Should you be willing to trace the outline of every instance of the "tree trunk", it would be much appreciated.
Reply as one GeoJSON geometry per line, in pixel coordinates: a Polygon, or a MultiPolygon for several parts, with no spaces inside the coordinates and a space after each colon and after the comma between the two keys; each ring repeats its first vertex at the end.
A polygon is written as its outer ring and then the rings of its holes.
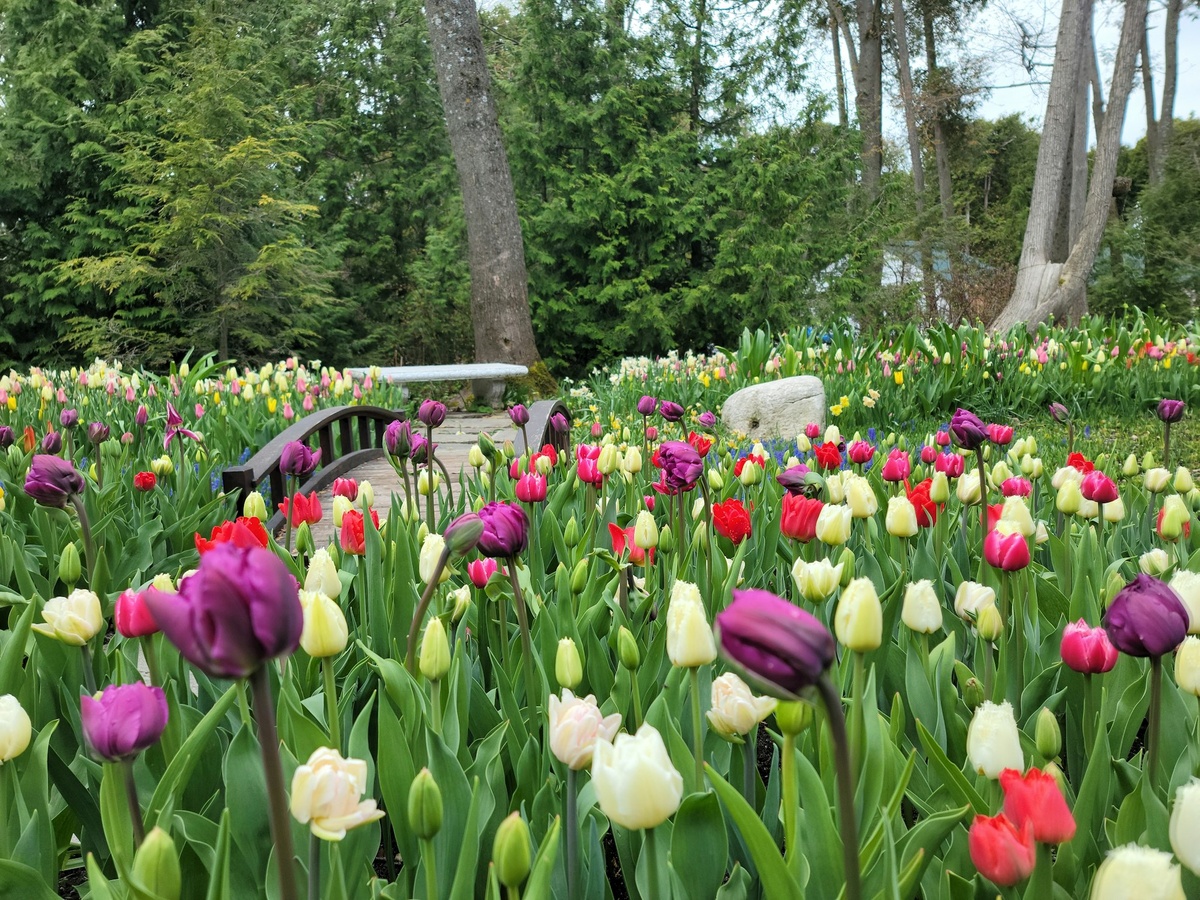
{"type": "Polygon", "coordinates": [[[863,167],[862,183],[867,204],[874,204],[880,196],[882,172],[882,57],[881,13],[879,0],[855,0],[859,43],[856,85],[856,110],[862,138],[861,156],[863,167]]]}
{"type": "MultiPolygon", "coordinates": [[[[943,220],[948,222],[954,214],[952,181],[948,149],[942,122],[941,102],[939,97],[933,116],[933,139],[940,200],[943,220]]],[[[930,4],[925,3],[923,13],[923,21],[927,71],[932,75],[938,68],[933,16],[930,4]]]]}
{"type": "Polygon", "coordinates": [[[471,279],[471,308],[477,361],[532,365],[540,361],[533,333],[528,298],[522,233],[510,169],[502,139],[474,0],[427,0],[426,9],[432,53],[450,141],[463,198],[471,279]]]}
{"type": "Polygon", "coordinates": [[[1090,78],[1084,66],[1081,65],[1074,113],[1071,170],[1070,204],[1068,218],[1069,244],[1073,246],[1081,230],[1088,185],[1088,130],[1089,86],[1090,78]]]}
{"type": "MultiPolygon", "coordinates": [[[[1052,262],[1051,254],[1055,229],[1058,223],[1063,182],[1070,153],[1078,77],[1085,42],[1080,39],[1090,32],[1092,0],[1063,0],[1046,111],[1038,154],[1029,213],[1013,294],[992,324],[994,330],[1006,330],[1018,323],[1035,324],[1035,314],[1043,298],[1048,296],[1058,278],[1061,264],[1052,262]]],[[[1105,124],[1114,117],[1110,111],[1105,124]]]]}
{"type": "Polygon", "coordinates": [[[1090,80],[1092,103],[1092,114],[1096,140],[1099,141],[1104,119],[1105,110],[1103,88],[1100,76],[1094,37],[1091,42],[1088,65],[1090,66],[1090,80]]]}
{"type": "Polygon", "coordinates": [[[1161,147],[1159,125],[1156,115],[1156,102],[1154,96],[1152,66],[1149,47],[1149,26],[1147,13],[1142,25],[1140,50],[1142,83],[1143,87],[1146,122],[1147,155],[1151,184],[1156,181],[1155,172],[1156,164],[1161,158],[1161,147]]]}
{"type": "Polygon", "coordinates": [[[845,129],[848,125],[848,114],[846,98],[846,91],[841,52],[841,45],[837,20],[831,16],[829,21],[834,61],[834,68],[839,125],[845,129]]]}
{"type": "Polygon", "coordinates": [[[858,59],[854,40],[840,4],[840,0],[827,0],[827,4],[831,14],[836,21],[846,47],[852,82],[857,90],[858,78],[858,59]]]}
{"type": "Polygon", "coordinates": [[[1057,287],[1035,307],[1031,322],[1041,321],[1052,315],[1078,308],[1092,270],[1110,208],[1125,109],[1132,83],[1148,0],[1127,0],[1114,69],[1109,106],[1101,136],[1096,148],[1092,176],[1085,209],[1082,229],[1059,276],[1057,287]]]}
{"type": "Polygon", "coordinates": [[[1155,184],[1161,180],[1173,134],[1174,114],[1173,110],[1177,83],[1178,53],[1178,31],[1182,0],[1168,0],[1164,30],[1164,78],[1161,109],[1158,119],[1158,155],[1150,159],[1150,183],[1155,184]]]}

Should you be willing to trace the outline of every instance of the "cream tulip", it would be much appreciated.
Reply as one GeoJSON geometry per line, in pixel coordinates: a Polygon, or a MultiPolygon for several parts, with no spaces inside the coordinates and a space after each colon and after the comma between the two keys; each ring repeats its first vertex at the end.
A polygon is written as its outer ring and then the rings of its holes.
{"type": "Polygon", "coordinates": [[[1024,498],[1017,496],[1012,496],[1005,499],[1002,509],[1000,518],[1013,524],[1016,532],[1026,537],[1032,537],[1036,532],[1036,526],[1024,498]]]}
{"type": "Polygon", "coordinates": [[[672,763],[660,733],[649,724],[643,724],[636,735],[618,734],[612,744],[600,741],[595,744],[591,773],[593,786],[600,809],[610,820],[627,829],[650,829],[662,824],[678,809],[683,793],[682,777],[672,763]]]}
{"type": "Polygon", "coordinates": [[[702,598],[696,585],[678,579],[674,584],[668,607],[666,628],[667,632],[667,652],[672,664],[682,668],[693,668],[711,663],[716,658],[717,652],[712,630],[707,620],[702,598]]]}
{"type": "Polygon", "coordinates": [[[1189,613],[1189,634],[1200,634],[1200,573],[1196,573],[1189,570],[1178,570],[1167,584],[1173,589],[1183,602],[1189,613]]]}
{"type": "Polygon", "coordinates": [[[972,621],[977,617],[980,610],[986,606],[994,606],[996,598],[994,589],[974,581],[964,581],[959,586],[956,592],[954,606],[956,614],[961,618],[967,621],[972,621]]]}
{"type": "MultiPolygon", "coordinates": [[[[426,535],[422,544],[419,556],[419,575],[423,583],[428,584],[437,571],[438,564],[445,549],[445,540],[441,534],[433,532],[426,535]]],[[[442,567],[438,580],[439,584],[445,582],[450,576],[450,567],[447,565],[442,567]]]]}
{"type": "Polygon", "coordinates": [[[1067,480],[1057,489],[1056,502],[1056,507],[1058,511],[1066,515],[1072,515],[1080,512],[1084,502],[1078,481],[1067,480]]]}
{"type": "Polygon", "coordinates": [[[882,607],[873,583],[867,578],[855,578],[841,594],[835,615],[835,633],[839,642],[854,652],[867,652],[879,648],[882,638],[882,607]]]}
{"type": "Polygon", "coordinates": [[[821,510],[818,516],[815,528],[815,535],[822,543],[833,546],[844,544],[850,537],[852,517],[850,507],[838,504],[826,504],[821,510]]]}
{"type": "Polygon", "coordinates": [[[1170,559],[1165,550],[1158,546],[1144,553],[1139,558],[1139,567],[1143,573],[1156,577],[1162,575],[1171,565],[1170,559]]]}
{"type": "Polygon", "coordinates": [[[1193,635],[1185,639],[1175,651],[1175,680],[1179,689],[1200,698],[1200,638],[1193,635]]]}
{"type": "Polygon", "coordinates": [[[354,509],[354,503],[345,496],[338,495],[333,497],[332,506],[332,520],[335,527],[340,528],[344,518],[345,513],[354,509]]]}
{"type": "Polygon", "coordinates": [[[13,759],[22,754],[27,748],[31,740],[32,730],[30,718],[17,699],[11,695],[1,695],[0,700],[0,765],[13,759]]]}
{"type": "Polygon", "coordinates": [[[590,765],[598,741],[609,745],[617,733],[622,718],[619,713],[604,717],[599,709],[594,696],[576,697],[570,689],[563,689],[562,698],[552,694],[548,702],[548,725],[551,751],[557,759],[572,769],[581,770],[590,765]]]}
{"type": "Polygon", "coordinates": [[[1195,487],[1194,480],[1189,469],[1184,466],[1179,466],[1176,471],[1173,485],[1175,489],[1179,494],[1183,494],[1187,493],[1195,487]]]}
{"type": "Polygon", "coordinates": [[[943,613],[941,604],[930,580],[923,579],[916,582],[909,583],[906,587],[901,614],[901,620],[909,628],[916,633],[931,634],[937,632],[943,627],[943,613]]]}
{"type": "Polygon", "coordinates": [[[304,584],[305,590],[323,593],[331,599],[335,599],[340,595],[341,585],[337,566],[326,549],[321,548],[314,553],[309,562],[304,584]]]}
{"type": "Polygon", "coordinates": [[[92,590],[76,589],[68,597],[56,597],[46,601],[41,613],[46,623],[32,625],[33,630],[72,646],[82,646],[92,639],[104,626],[99,598],[92,590]]]}
{"type": "Polygon", "coordinates": [[[980,494],[979,475],[976,469],[963,474],[957,481],[956,490],[956,495],[961,503],[965,505],[979,504],[980,494]]]}
{"type": "Polygon", "coordinates": [[[363,760],[343,758],[337,750],[323,747],[313,752],[307,762],[296,769],[292,781],[290,807],[292,815],[302,824],[308,824],[313,835],[323,840],[341,841],[348,830],[382,818],[384,813],[378,810],[375,799],[359,800],[369,786],[367,782],[367,764],[363,760]]]}
{"type": "Polygon", "coordinates": [[[348,626],[343,612],[334,600],[322,592],[306,590],[301,590],[299,594],[303,615],[303,626],[300,643],[307,654],[314,658],[322,658],[336,655],[344,650],[348,642],[348,626]]]}
{"type": "Polygon", "coordinates": [[[852,517],[858,519],[872,518],[878,510],[878,499],[870,483],[867,479],[857,475],[853,475],[844,482],[845,502],[850,509],[852,517]]]}
{"type": "Polygon", "coordinates": [[[906,496],[894,496],[889,499],[885,520],[885,526],[888,533],[894,536],[906,538],[916,535],[918,531],[918,526],[915,508],[906,496]]]}
{"type": "Polygon", "coordinates": [[[1024,772],[1024,759],[1012,706],[1006,701],[998,705],[986,700],[976,710],[969,726],[966,749],[971,766],[977,773],[992,779],[997,779],[1002,771],[1010,768],[1024,772]]]}
{"type": "Polygon", "coordinates": [[[714,731],[726,737],[748,734],[755,726],[774,711],[777,701],[768,697],[756,697],[742,679],[733,673],[726,673],[713,680],[711,691],[711,707],[707,713],[707,718],[714,731]]]}
{"type": "Polygon", "coordinates": [[[1072,466],[1065,466],[1058,469],[1051,478],[1051,485],[1056,491],[1060,491],[1064,484],[1070,482],[1081,483],[1083,478],[1083,473],[1078,469],[1072,466]]]}
{"type": "Polygon", "coordinates": [[[792,568],[792,577],[802,597],[811,602],[820,602],[832,595],[839,585],[844,567],[840,562],[835,566],[825,559],[810,562],[798,557],[792,568]]]}
{"type": "Polygon", "coordinates": [[[1178,860],[1194,874],[1200,877],[1200,779],[1193,778],[1177,789],[1170,819],[1169,832],[1170,844],[1178,860]]]}
{"type": "Polygon", "coordinates": [[[1095,873],[1090,896],[1091,900],[1128,900],[1135,897],[1139,900],[1185,900],[1180,867],[1172,862],[1171,854],[1130,843],[1110,851],[1095,873]]]}
{"type": "Polygon", "coordinates": [[[1145,489],[1152,493],[1160,493],[1165,490],[1171,482],[1172,475],[1166,468],[1156,467],[1146,471],[1144,475],[1143,482],[1145,489]]]}

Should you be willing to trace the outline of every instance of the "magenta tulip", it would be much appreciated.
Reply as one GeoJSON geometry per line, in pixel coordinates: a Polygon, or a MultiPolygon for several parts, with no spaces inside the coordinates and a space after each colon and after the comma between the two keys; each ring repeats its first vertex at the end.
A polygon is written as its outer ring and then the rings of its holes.
{"type": "Polygon", "coordinates": [[[81,699],[81,719],[86,740],[98,757],[114,762],[129,758],[151,746],[159,740],[166,726],[169,714],[167,701],[161,688],[147,685],[139,681],[125,685],[110,685],[94,697],[85,695],[81,699]]]}
{"type": "Polygon", "coordinates": [[[478,543],[479,550],[483,555],[494,558],[505,558],[514,556],[526,548],[528,539],[528,519],[523,509],[517,504],[499,501],[486,504],[478,514],[483,523],[483,531],[478,543]]]}
{"type": "Polygon", "coordinates": [[[765,691],[773,695],[788,698],[815,684],[834,659],[836,648],[833,636],[814,616],[767,590],[733,590],[734,601],[716,617],[715,624],[722,653],[765,691]]]}
{"type": "Polygon", "coordinates": [[[1116,664],[1119,652],[1109,639],[1104,627],[1091,627],[1082,619],[1066,626],[1061,640],[1060,653],[1063,662],[1074,671],[1086,674],[1100,674],[1110,671],[1116,664]]]}

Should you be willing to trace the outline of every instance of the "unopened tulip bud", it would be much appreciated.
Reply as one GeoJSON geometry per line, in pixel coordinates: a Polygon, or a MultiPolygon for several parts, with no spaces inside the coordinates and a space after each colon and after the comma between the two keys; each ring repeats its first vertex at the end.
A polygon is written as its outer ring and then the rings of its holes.
{"type": "Polygon", "coordinates": [[[1056,507],[1058,511],[1066,515],[1072,515],[1078,513],[1083,503],[1083,499],[1078,482],[1071,480],[1066,480],[1058,490],[1056,500],[1056,507]]]}
{"type": "Polygon", "coordinates": [[[1139,567],[1143,573],[1154,576],[1161,576],[1171,565],[1170,559],[1166,551],[1161,548],[1154,548],[1141,555],[1139,559],[1139,567]]]}
{"type": "Polygon", "coordinates": [[[1147,451],[1142,458],[1142,468],[1147,470],[1153,468],[1157,465],[1156,459],[1152,451],[1147,451]]]}
{"type": "Polygon", "coordinates": [[[424,677],[431,681],[436,681],[444,677],[450,669],[450,647],[445,628],[440,618],[436,617],[431,618],[426,626],[419,653],[419,670],[424,677]]]}
{"type": "Polygon", "coordinates": [[[256,518],[261,522],[265,522],[269,517],[263,495],[258,491],[252,491],[246,496],[243,508],[243,514],[248,517],[256,518]]]}
{"type": "Polygon", "coordinates": [[[720,471],[714,468],[710,468],[707,472],[707,477],[709,486],[714,492],[723,490],[724,485],[724,479],[720,471]]]}
{"type": "Polygon", "coordinates": [[[1139,473],[1140,469],[1136,455],[1131,452],[1126,458],[1122,466],[1122,474],[1127,477],[1131,477],[1135,476],[1139,473]]]}
{"type": "Polygon", "coordinates": [[[626,626],[621,626],[618,632],[617,646],[619,659],[623,667],[630,671],[636,671],[640,664],[640,652],[633,634],[626,626]]]}
{"type": "Polygon", "coordinates": [[[555,677],[560,686],[574,691],[582,681],[583,673],[583,663],[575,643],[570,637],[565,637],[559,640],[556,654],[555,667],[555,677]]]}
{"type": "Polygon", "coordinates": [[[646,550],[657,547],[659,540],[659,533],[656,521],[651,513],[646,510],[640,510],[635,521],[634,538],[634,544],[639,548],[646,550]]]}
{"type": "Polygon", "coordinates": [[[1146,471],[1144,475],[1143,484],[1147,491],[1154,493],[1160,493],[1166,489],[1171,482],[1172,476],[1168,469],[1157,467],[1146,471]]]}
{"type": "Polygon", "coordinates": [[[965,505],[978,504],[980,499],[980,489],[978,472],[974,470],[970,472],[965,472],[958,480],[956,487],[956,494],[960,502],[965,505]]]}
{"type": "Polygon", "coordinates": [[[948,477],[945,472],[939,471],[935,471],[932,477],[930,488],[930,499],[935,503],[942,504],[948,501],[950,494],[948,477]]]}
{"type": "Polygon", "coordinates": [[[1005,768],[1024,771],[1024,759],[1012,706],[1006,701],[999,705],[986,700],[975,712],[968,729],[967,752],[971,767],[979,774],[995,780],[1005,768]]]}
{"type": "Polygon", "coordinates": [[[854,580],[855,576],[856,556],[850,548],[845,547],[840,555],[838,565],[841,569],[841,577],[839,583],[840,587],[845,588],[854,580]]]}
{"type": "Polygon", "coordinates": [[[574,549],[578,544],[581,538],[579,524],[573,515],[568,522],[563,532],[563,538],[564,542],[569,549],[574,549]]]}
{"type": "Polygon", "coordinates": [[[748,460],[743,467],[738,479],[743,486],[751,486],[756,485],[762,482],[764,473],[762,467],[752,460],[748,460]]]}
{"type": "Polygon", "coordinates": [[[1005,462],[1001,459],[992,469],[989,477],[992,485],[998,489],[1001,484],[1013,476],[1011,471],[1005,462]]]}
{"type": "Polygon", "coordinates": [[[964,703],[970,710],[975,711],[984,701],[985,697],[983,685],[977,678],[972,677],[961,683],[961,692],[964,703]]]}
{"type": "Polygon", "coordinates": [[[683,668],[695,668],[715,661],[717,651],[712,629],[707,619],[701,596],[697,585],[681,580],[675,580],[667,610],[667,654],[673,665],[683,668]]]}
{"type": "Polygon", "coordinates": [[[491,437],[486,433],[481,433],[476,444],[485,458],[491,459],[495,457],[497,448],[491,437]]]}
{"type": "Polygon", "coordinates": [[[510,460],[514,459],[516,455],[514,442],[511,440],[506,440],[503,445],[503,452],[505,459],[510,460]]]}
{"type": "Polygon", "coordinates": [[[642,459],[640,449],[636,446],[632,446],[627,449],[622,460],[622,467],[624,471],[630,474],[638,474],[642,469],[642,459]]]}
{"type": "Polygon", "coordinates": [[[0,695],[0,765],[20,756],[28,748],[32,735],[32,726],[30,718],[16,698],[11,695],[0,695]]]}
{"type": "Polygon", "coordinates": [[[432,491],[436,491],[440,485],[441,481],[440,473],[434,472],[431,481],[429,469],[423,469],[418,473],[417,484],[418,493],[422,496],[428,496],[432,491]]]}
{"type": "Polygon", "coordinates": [[[155,826],[146,836],[134,856],[131,873],[133,882],[159,900],[179,900],[182,886],[181,869],[174,841],[165,831],[155,826]]]}
{"type": "Polygon", "coordinates": [[[449,597],[453,604],[451,614],[451,622],[456,625],[463,617],[469,609],[471,604],[471,591],[469,585],[464,585],[450,592],[449,597]]]}
{"type": "Polygon", "coordinates": [[[882,607],[873,583],[867,578],[857,578],[843,591],[839,599],[835,616],[835,632],[839,642],[854,652],[868,652],[880,647],[882,635],[882,607]]]}
{"type": "Polygon", "coordinates": [[[302,647],[309,656],[316,658],[335,656],[344,650],[348,642],[348,626],[343,612],[333,599],[323,593],[306,590],[301,590],[299,595],[303,614],[303,628],[300,641],[302,647]]]}
{"type": "Polygon", "coordinates": [[[926,634],[937,633],[943,626],[942,607],[935,592],[931,581],[926,579],[908,584],[905,591],[901,615],[902,622],[914,632],[926,634]]]}
{"type": "Polygon", "coordinates": [[[994,643],[999,639],[1003,632],[1004,623],[999,609],[994,605],[988,605],[979,610],[976,619],[976,629],[983,640],[994,643]]]}
{"type": "Polygon", "coordinates": [[[666,554],[672,553],[675,548],[675,541],[672,529],[668,526],[663,526],[660,531],[659,544],[659,551],[666,554]]]}
{"type": "Polygon", "coordinates": [[[77,547],[72,540],[64,546],[60,556],[58,568],[58,578],[70,591],[81,577],[82,569],[80,557],[77,547]]]}
{"type": "Polygon", "coordinates": [[[1102,592],[1105,607],[1126,587],[1126,581],[1119,570],[1114,570],[1109,576],[1102,592]]]}
{"type": "Polygon", "coordinates": [[[466,513],[453,520],[443,534],[445,545],[453,556],[463,556],[475,548],[484,530],[484,524],[481,518],[476,514],[466,513]]]}
{"type": "Polygon", "coordinates": [[[588,578],[588,560],[585,558],[579,561],[575,566],[571,576],[570,587],[572,594],[577,595],[581,594],[586,586],[588,578]]]}
{"type": "Polygon", "coordinates": [[[479,469],[485,464],[486,459],[478,444],[470,446],[468,453],[468,463],[472,468],[479,469]]]}
{"type": "Polygon", "coordinates": [[[1181,691],[1200,697],[1200,638],[1193,635],[1185,639],[1175,651],[1175,677],[1177,685],[1181,691]]]}
{"type": "Polygon", "coordinates": [[[610,475],[617,470],[620,464],[620,457],[618,449],[615,444],[606,444],[602,447],[596,463],[597,470],[604,475],[610,475]]]}
{"type": "Polygon", "coordinates": [[[813,721],[814,714],[813,707],[810,703],[803,701],[786,701],[777,703],[775,710],[776,723],[783,734],[795,736],[804,731],[813,721]]]}
{"type": "Polygon", "coordinates": [[[1173,485],[1177,493],[1183,494],[1192,490],[1195,486],[1190,470],[1183,466],[1179,466],[1176,471],[1173,485]]]}
{"type": "Polygon", "coordinates": [[[885,522],[886,529],[890,535],[905,538],[913,537],[918,531],[918,526],[915,508],[910,500],[904,496],[894,496],[889,499],[885,522]]]}
{"type": "Polygon", "coordinates": [[[493,859],[497,879],[506,889],[517,889],[529,875],[531,865],[531,840],[528,826],[518,812],[513,812],[498,826],[493,847],[493,859]]]}
{"type": "Polygon", "coordinates": [[[1062,739],[1060,726],[1056,717],[1048,708],[1043,707],[1036,720],[1035,731],[1035,742],[1039,754],[1048,761],[1052,761],[1058,757],[1061,750],[1062,739]]]}
{"type": "Polygon", "coordinates": [[[443,564],[443,556],[447,551],[446,541],[441,534],[431,533],[426,535],[423,541],[419,556],[419,575],[423,583],[428,584],[436,577],[439,584],[444,582],[448,579],[450,574],[449,567],[443,564]]]}
{"type": "Polygon", "coordinates": [[[422,768],[411,784],[408,799],[408,821],[411,831],[421,840],[430,840],[438,834],[443,824],[443,801],[440,789],[428,768],[422,768]]]}
{"type": "Polygon", "coordinates": [[[296,531],[296,548],[303,558],[309,556],[315,551],[315,542],[312,535],[310,524],[307,522],[302,522],[296,531]]]}

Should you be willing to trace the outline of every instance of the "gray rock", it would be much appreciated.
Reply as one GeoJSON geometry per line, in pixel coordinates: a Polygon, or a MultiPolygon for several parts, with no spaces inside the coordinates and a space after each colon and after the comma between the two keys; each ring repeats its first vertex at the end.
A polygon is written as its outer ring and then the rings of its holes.
{"type": "Polygon", "coordinates": [[[722,409],[723,424],[731,430],[744,433],[750,438],[756,440],[780,439],[791,440],[804,433],[807,424],[813,421],[823,426],[827,409],[823,381],[815,376],[797,376],[750,386],[737,391],[727,399],[722,409]]]}

